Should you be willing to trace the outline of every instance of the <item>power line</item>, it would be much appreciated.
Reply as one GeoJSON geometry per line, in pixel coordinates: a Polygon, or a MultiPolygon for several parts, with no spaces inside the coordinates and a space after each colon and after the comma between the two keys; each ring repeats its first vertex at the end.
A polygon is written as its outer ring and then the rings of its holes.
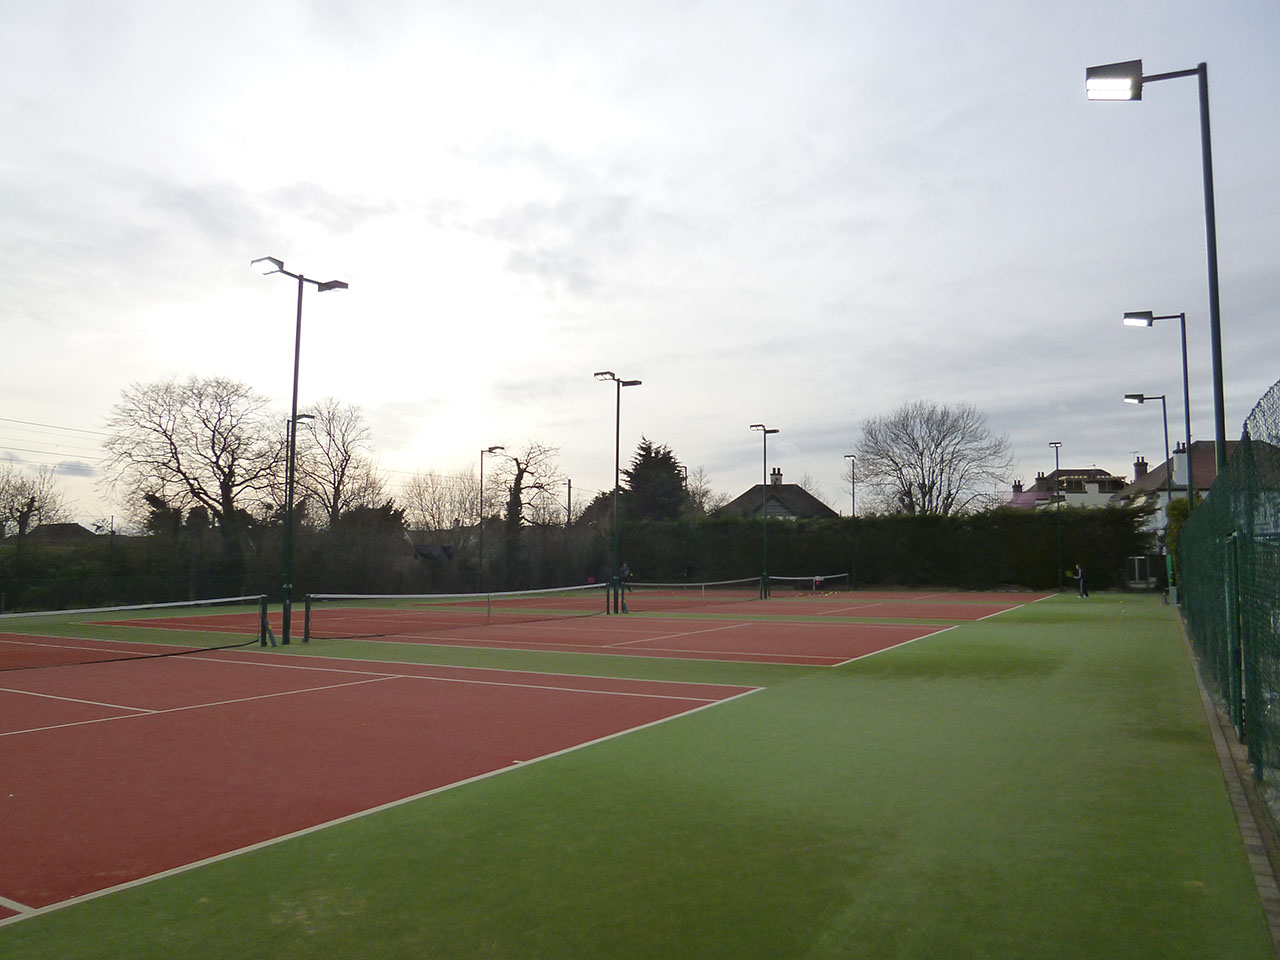
{"type": "Polygon", "coordinates": [[[9,418],[0,417],[0,422],[8,423],[21,424],[28,426],[35,426],[47,429],[63,430],[91,434],[104,437],[112,436],[108,432],[83,428],[61,426],[9,418]]]}

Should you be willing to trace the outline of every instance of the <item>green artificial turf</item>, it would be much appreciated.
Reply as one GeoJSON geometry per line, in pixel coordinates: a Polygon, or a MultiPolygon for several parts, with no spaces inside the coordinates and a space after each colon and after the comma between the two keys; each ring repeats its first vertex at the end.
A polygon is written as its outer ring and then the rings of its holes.
{"type": "MultiPolygon", "coordinates": [[[[1149,597],[1054,598],[830,670],[749,668],[768,688],[738,700],[274,846],[0,928],[0,956],[31,958],[183,957],[220,958],[837,958],[1269,958],[1274,956],[1173,612],[1149,597]]],[[[675,661],[706,681],[718,665],[675,661]]],[[[742,666],[721,665],[723,678],[743,676],[742,666]]],[[[673,670],[636,657],[635,669],[673,670]]]]}

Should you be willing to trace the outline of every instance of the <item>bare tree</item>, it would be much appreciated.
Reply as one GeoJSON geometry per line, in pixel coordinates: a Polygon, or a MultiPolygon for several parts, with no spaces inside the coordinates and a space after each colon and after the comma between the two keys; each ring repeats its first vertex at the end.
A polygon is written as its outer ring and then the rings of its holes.
{"type": "Polygon", "coordinates": [[[0,537],[15,534],[22,538],[33,528],[42,524],[64,522],[69,516],[58,478],[52,468],[44,468],[32,474],[22,472],[9,461],[0,461],[0,537]]]}
{"type": "Polygon", "coordinates": [[[366,454],[370,434],[358,407],[340,404],[335,399],[328,398],[305,411],[305,419],[300,415],[296,461],[296,482],[305,497],[316,505],[326,524],[332,526],[341,514],[356,507],[377,507],[385,501],[384,484],[372,461],[366,454]]]}
{"type": "Polygon", "coordinates": [[[517,526],[533,522],[537,504],[553,490],[564,483],[558,464],[559,449],[531,441],[519,453],[494,456],[501,462],[487,481],[491,491],[501,491],[505,505],[504,515],[508,524],[517,526]]]}
{"type": "Polygon", "coordinates": [[[827,503],[827,498],[818,481],[806,471],[797,482],[797,485],[818,500],[827,503]]]}
{"type": "Polygon", "coordinates": [[[688,474],[687,483],[688,499],[694,513],[700,515],[712,513],[731,501],[731,496],[713,491],[711,485],[711,481],[704,468],[700,466],[688,474]]]}
{"type": "Polygon", "coordinates": [[[478,515],[479,506],[479,486],[474,474],[451,476],[429,471],[415,473],[402,489],[399,500],[404,504],[411,528],[419,530],[439,532],[474,523],[478,515]]]}
{"type": "Polygon", "coordinates": [[[559,526],[569,522],[568,505],[567,500],[560,499],[568,494],[563,480],[533,494],[526,508],[524,518],[527,523],[538,526],[559,526]]]}
{"type": "Polygon", "coordinates": [[[269,509],[273,490],[280,482],[285,452],[276,418],[269,414],[266,400],[244,384],[221,378],[192,378],[180,383],[172,380],[148,384],[135,383],[123,391],[107,422],[111,433],[104,445],[108,453],[103,482],[112,491],[123,490],[132,506],[139,511],[148,493],[178,507],[204,506],[213,522],[227,531],[236,525],[241,513],[262,513],[269,509]]]}
{"type": "Polygon", "coordinates": [[[559,449],[531,441],[517,454],[507,454],[502,457],[503,464],[494,471],[492,483],[498,488],[506,490],[506,504],[504,520],[504,569],[507,588],[513,588],[521,584],[525,574],[522,547],[522,529],[525,524],[533,522],[536,502],[562,481],[558,466],[559,449]]]}
{"type": "Polygon", "coordinates": [[[868,488],[885,508],[898,513],[946,515],[961,513],[973,508],[994,482],[1003,482],[1012,464],[1008,436],[994,434],[988,426],[986,415],[968,403],[952,407],[921,400],[908,402],[889,415],[868,419],[856,448],[858,482],[868,488]]]}

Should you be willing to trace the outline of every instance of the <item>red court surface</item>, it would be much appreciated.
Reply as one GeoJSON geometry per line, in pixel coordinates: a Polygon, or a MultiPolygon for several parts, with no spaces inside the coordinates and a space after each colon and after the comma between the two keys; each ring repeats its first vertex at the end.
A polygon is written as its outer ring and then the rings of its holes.
{"type": "Polygon", "coordinates": [[[437,626],[417,612],[348,609],[328,624],[337,634],[372,642],[390,642],[649,657],[822,666],[836,666],[878,651],[940,632],[938,625],[861,623],[773,622],[756,620],[655,618],[619,616],[507,622],[495,617],[491,622],[467,626],[437,626]]]}
{"type": "Polygon", "coordinates": [[[0,924],[45,907],[244,849],[662,721],[750,693],[745,687],[546,675],[235,651],[18,671],[0,675],[0,817],[6,841],[0,864],[0,924]]]}

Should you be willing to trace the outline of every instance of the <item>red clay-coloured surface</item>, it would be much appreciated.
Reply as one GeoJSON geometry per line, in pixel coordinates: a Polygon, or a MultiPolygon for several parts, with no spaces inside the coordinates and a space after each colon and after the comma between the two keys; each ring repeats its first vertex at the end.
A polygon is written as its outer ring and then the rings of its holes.
{"type": "Polygon", "coordinates": [[[154,654],[158,651],[154,644],[49,637],[4,633],[0,633],[0,672],[36,667],[114,659],[133,655],[154,654]]]}
{"type": "Polygon", "coordinates": [[[830,666],[938,632],[938,625],[815,623],[779,623],[731,620],[609,617],[593,619],[505,625],[501,623],[436,632],[429,626],[394,620],[379,621],[380,632],[368,638],[374,642],[391,642],[669,658],[830,666]]]}
{"type": "Polygon", "coordinates": [[[747,688],[556,676],[234,652],[10,673],[0,683],[0,811],[6,840],[0,863],[0,898],[32,908],[48,905],[229,852],[670,717],[747,692],[747,688]]]}
{"type": "Polygon", "coordinates": [[[903,600],[882,600],[852,595],[846,598],[772,598],[765,603],[758,604],[759,612],[774,616],[792,617],[801,616],[852,617],[882,620],[909,619],[933,619],[954,622],[971,621],[1007,611],[1019,605],[1015,603],[946,602],[936,601],[914,602],[903,600]]]}

